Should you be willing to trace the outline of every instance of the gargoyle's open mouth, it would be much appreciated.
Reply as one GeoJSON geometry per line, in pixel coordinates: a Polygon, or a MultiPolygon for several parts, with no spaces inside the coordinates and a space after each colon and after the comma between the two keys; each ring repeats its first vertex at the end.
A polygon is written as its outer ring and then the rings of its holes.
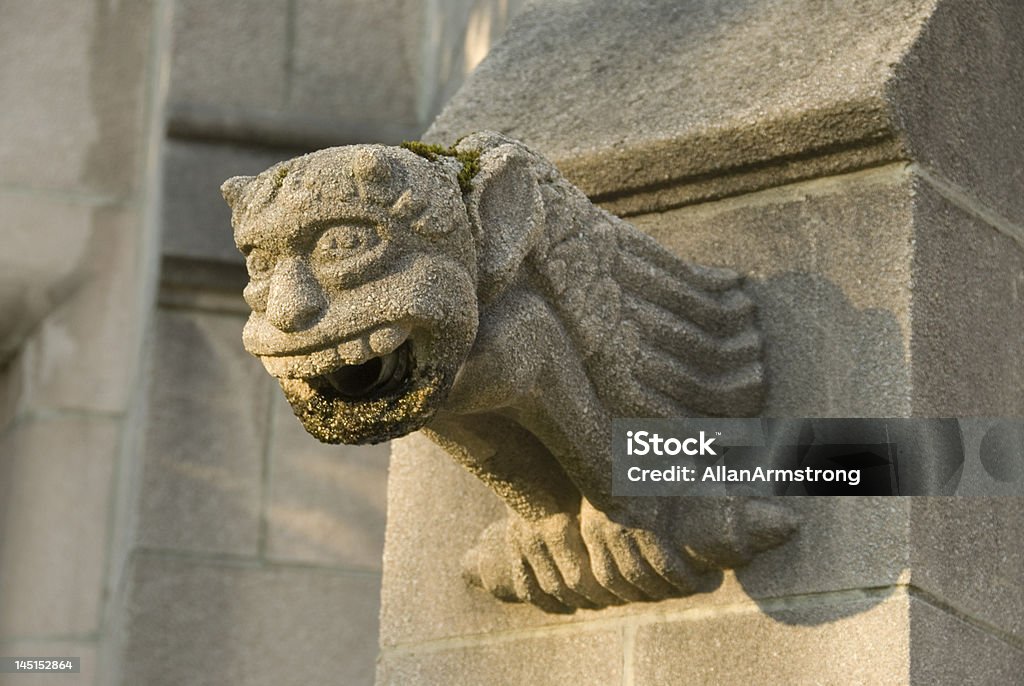
{"type": "Polygon", "coordinates": [[[415,364],[411,342],[407,340],[391,353],[372,358],[361,364],[345,365],[332,372],[307,379],[310,386],[326,397],[352,401],[371,400],[388,396],[401,392],[410,385],[415,364]]]}
{"type": "MultiPolygon", "coordinates": [[[[310,434],[327,443],[374,443],[405,435],[424,426],[444,400],[457,372],[457,359],[431,355],[437,341],[424,331],[418,336],[404,332],[404,341],[390,352],[373,356],[349,357],[359,363],[343,364],[332,355],[324,355],[324,362],[315,358],[323,353],[313,353],[294,362],[289,360],[285,369],[313,368],[322,373],[314,376],[279,376],[278,380],[294,411],[310,434]]],[[[388,348],[368,340],[364,350],[388,348]]]]}

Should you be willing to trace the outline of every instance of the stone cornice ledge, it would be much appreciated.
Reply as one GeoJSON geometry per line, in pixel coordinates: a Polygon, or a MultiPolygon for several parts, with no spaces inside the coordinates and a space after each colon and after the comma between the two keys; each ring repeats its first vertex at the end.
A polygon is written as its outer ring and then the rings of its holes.
{"type": "Polygon", "coordinates": [[[1023,141],[984,144],[987,129],[1013,130],[995,121],[1020,111],[1020,101],[992,103],[983,95],[996,78],[1021,81],[1012,65],[1019,58],[999,48],[1013,42],[993,40],[984,45],[963,45],[964,24],[977,24],[970,36],[1005,33],[1024,23],[1024,12],[1007,1],[975,8],[947,0],[875,0],[831,4],[827,13],[812,0],[724,0],[715,4],[690,0],[579,1],[535,4],[524,11],[427,132],[425,140],[447,143],[481,128],[504,131],[543,151],[571,180],[605,208],[621,215],[641,214],[902,160],[923,161],[1010,218],[1023,214],[1004,164],[1023,141]]]}

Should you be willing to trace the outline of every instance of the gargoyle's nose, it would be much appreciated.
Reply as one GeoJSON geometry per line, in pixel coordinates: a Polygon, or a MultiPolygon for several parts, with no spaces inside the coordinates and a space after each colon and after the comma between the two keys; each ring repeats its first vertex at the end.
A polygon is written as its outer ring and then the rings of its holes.
{"type": "Polygon", "coordinates": [[[278,329],[287,333],[295,332],[309,327],[318,320],[326,304],[326,300],[322,290],[308,267],[301,259],[293,258],[280,261],[276,266],[271,277],[266,312],[266,319],[278,329]]]}

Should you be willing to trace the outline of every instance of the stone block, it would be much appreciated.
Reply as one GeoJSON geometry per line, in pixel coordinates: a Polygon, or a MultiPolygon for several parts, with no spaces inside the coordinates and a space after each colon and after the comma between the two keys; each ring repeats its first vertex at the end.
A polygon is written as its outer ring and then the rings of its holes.
{"type": "Polygon", "coordinates": [[[84,635],[99,631],[108,543],[109,507],[120,424],[111,418],[67,415],[19,422],[0,439],[0,618],[0,639],[31,636],[84,635]]]}
{"type": "Polygon", "coordinates": [[[244,260],[233,242],[230,210],[222,197],[219,189],[224,180],[232,176],[256,173],[281,160],[292,156],[298,152],[178,140],[167,141],[165,149],[165,158],[163,212],[163,253],[170,256],[241,264],[244,260]]]}
{"type": "Polygon", "coordinates": [[[146,78],[150,44],[153,3],[149,0],[113,5],[103,0],[68,3],[57,0],[4,4],[0,21],[0,88],[8,105],[0,109],[0,129],[17,133],[0,139],[0,184],[123,195],[139,187],[144,147],[146,78]]]}
{"type": "Polygon", "coordinates": [[[911,508],[911,584],[963,616],[1012,636],[1019,642],[1024,642],[1024,587],[1020,581],[1024,576],[1024,554],[1019,543],[1024,537],[1024,505],[1019,498],[971,498],[913,498],[911,508]]]}
{"type": "Polygon", "coordinates": [[[913,358],[914,412],[923,416],[1024,416],[1024,369],[1019,351],[1024,350],[1024,313],[1020,305],[1024,292],[1024,244],[944,197],[925,179],[915,185],[915,249],[913,269],[913,358]]]}
{"type": "Polygon", "coordinates": [[[343,9],[330,0],[296,0],[294,24],[295,33],[288,110],[314,115],[329,115],[335,118],[376,121],[387,120],[418,124],[421,41],[424,4],[410,0],[358,0],[346,3],[343,9]]]}
{"type": "Polygon", "coordinates": [[[485,684],[497,686],[517,686],[523,684],[534,686],[562,686],[566,684],[623,684],[623,650],[621,633],[617,631],[582,631],[572,634],[562,634],[477,644],[446,650],[429,647],[383,652],[376,681],[378,686],[403,686],[409,684],[420,686],[446,686],[454,684],[485,684]]]}
{"type": "Polygon", "coordinates": [[[138,542],[144,547],[254,555],[258,552],[270,382],[259,362],[247,355],[240,344],[242,317],[160,310],[156,320],[142,480],[140,484],[138,542]]]}
{"type": "Polygon", "coordinates": [[[138,257],[142,235],[142,213],[138,209],[97,207],[89,209],[79,270],[74,277],[73,290],[53,313],[44,320],[31,342],[32,370],[29,404],[51,408],[67,408],[109,412],[125,412],[134,386],[141,350],[142,335],[138,315],[144,306],[145,291],[138,257]]]}
{"type": "Polygon", "coordinates": [[[284,103],[286,92],[286,73],[288,62],[288,21],[289,3],[272,0],[228,0],[214,4],[200,0],[176,0],[174,7],[170,81],[168,98],[171,105],[182,102],[221,107],[241,107],[257,109],[279,109],[284,103]]]}
{"type": "Polygon", "coordinates": [[[795,686],[817,684],[908,684],[910,656],[909,598],[901,590],[885,597],[854,593],[843,599],[816,598],[799,600],[768,616],[753,606],[734,607],[722,612],[696,612],[691,616],[642,625],[636,629],[633,682],[639,686],[654,686],[660,684],[702,684],[722,686],[758,683],[785,684],[795,686]]]}
{"type": "Polygon", "coordinates": [[[326,445],[319,442],[304,430],[281,393],[274,393],[273,439],[271,445],[269,497],[265,518],[267,523],[267,556],[276,559],[380,571],[383,551],[386,510],[386,490],[389,453],[388,443],[375,446],[326,445]]]}
{"type": "Polygon", "coordinates": [[[82,641],[69,641],[24,640],[10,642],[0,641],[0,655],[26,657],[80,657],[80,672],[76,674],[37,674],[30,676],[14,674],[0,674],[0,686],[25,686],[26,682],[34,686],[102,686],[97,679],[97,649],[95,643],[82,641]]]}
{"type": "Polygon", "coordinates": [[[329,683],[360,685],[372,683],[376,653],[376,620],[379,579],[374,575],[346,575],[329,570],[307,567],[253,566],[140,555],[136,560],[126,623],[122,684],[218,686],[225,684],[263,685],[329,683]]]}
{"type": "Polygon", "coordinates": [[[1017,683],[1024,672],[1024,651],[1019,641],[1012,643],[987,631],[977,624],[968,622],[919,598],[912,597],[910,604],[910,684],[961,684],[968,686],[1017,683]]]}
{"type": "Polygon", "coordinates": [[[765,416],[905,416],[911,411],[910,329],[913,179],[900,164],[876,170],[800,184],[659,214],[634,217],[630,220],[679,256],[704,264],[732,267],[747,275],[747,282],[760,308],[760,320],[766,342],[765,355],[770,380],[765,416]]]}
{"type": "Polygon", "coordinates": [[[907,539],[909,502],[895,498],[795,498],[787,500],[805,524],[794,540],[777,549],[762,553],[748,566],[726,576],[716,592],[653,604],[635,604],[598,611],[579,611],[572,615],[549,615],[531,606],[501,603],[484,592],[468,587],[461,575],[461,559],[487,525],[504,515],[504,507],[484,486],[424,437],[414,435],[395,442],[388,485],[388,523],[382,596],[381,637],[382,646],[403,646],[434,640],[571,623],[577,625],[623,617],[655,617],[664,612],[684,612],[754,601],[772,613],[774,599],[868,587],[895,586],[905,575],[908,562],[907,539]],[[433,600],[428,604],[421,601],[427,592],[433,600]]]}
{"type": "Polygon", "coordinates": [[[623,196],[628,191],[651,191],[709,181],[712,186],[695,193],[685,189],[653,200],[648,211],[809,177],[809,157],[832,157],[815,172],[857,168],[899,158],[884,88],[892,67],[913,43],[932,3],[922,0],[873,0],[832,8],[826,15],[810,0],[727,1],[719,2],[648,0],[626,3],[597,0],[583,3],[534,3],[524,10],[505,39],[478,68],[470,85],[453,98],[427,134],[428,139],[448,142],[475,130],[490,129],[509,133],[559,163],[571,180],[591,196],[623,196]],[[550,68],[556,45],[559,69],[550,68]],[[584,36],[586,40],[565,41],[565,36],[584,36]]]}
{"type": "Polygon", "coordinates": [[[1020,125],[1020,113],[1024,105],[1024,74],[1018,66],[1024,62],[1024,6],[1014,0],[992,0],[975,4],[939,1],[909,53],[902,60],[889,87],[898,123],[904,130],[911,157],[1018,226],[1024,226],[1024,198],[1020,192],[1024,179],[1020,156],[1024,148],[1024,129],[1020,125]]]}

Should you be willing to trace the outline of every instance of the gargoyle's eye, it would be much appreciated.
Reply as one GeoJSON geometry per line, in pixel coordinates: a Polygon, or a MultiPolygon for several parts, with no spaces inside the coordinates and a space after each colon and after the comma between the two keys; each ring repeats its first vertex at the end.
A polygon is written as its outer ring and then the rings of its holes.
{"type": "Polygon", "coordinates": [[[246,257],[246,265],[249,276],[254,279],[269,275],[274,268],[275,262],[271,255],[264,251],[257,248],[250,251],[246,257]]]}
{"type": "Polygon", "coordinates": [[[314,257],[321,261],[329,262],[353,257],[377,244],[379,239],[377,233],[371,226],[355,224],[348,224],[329,227],[320,235],[314,250],[314,257]]]}

